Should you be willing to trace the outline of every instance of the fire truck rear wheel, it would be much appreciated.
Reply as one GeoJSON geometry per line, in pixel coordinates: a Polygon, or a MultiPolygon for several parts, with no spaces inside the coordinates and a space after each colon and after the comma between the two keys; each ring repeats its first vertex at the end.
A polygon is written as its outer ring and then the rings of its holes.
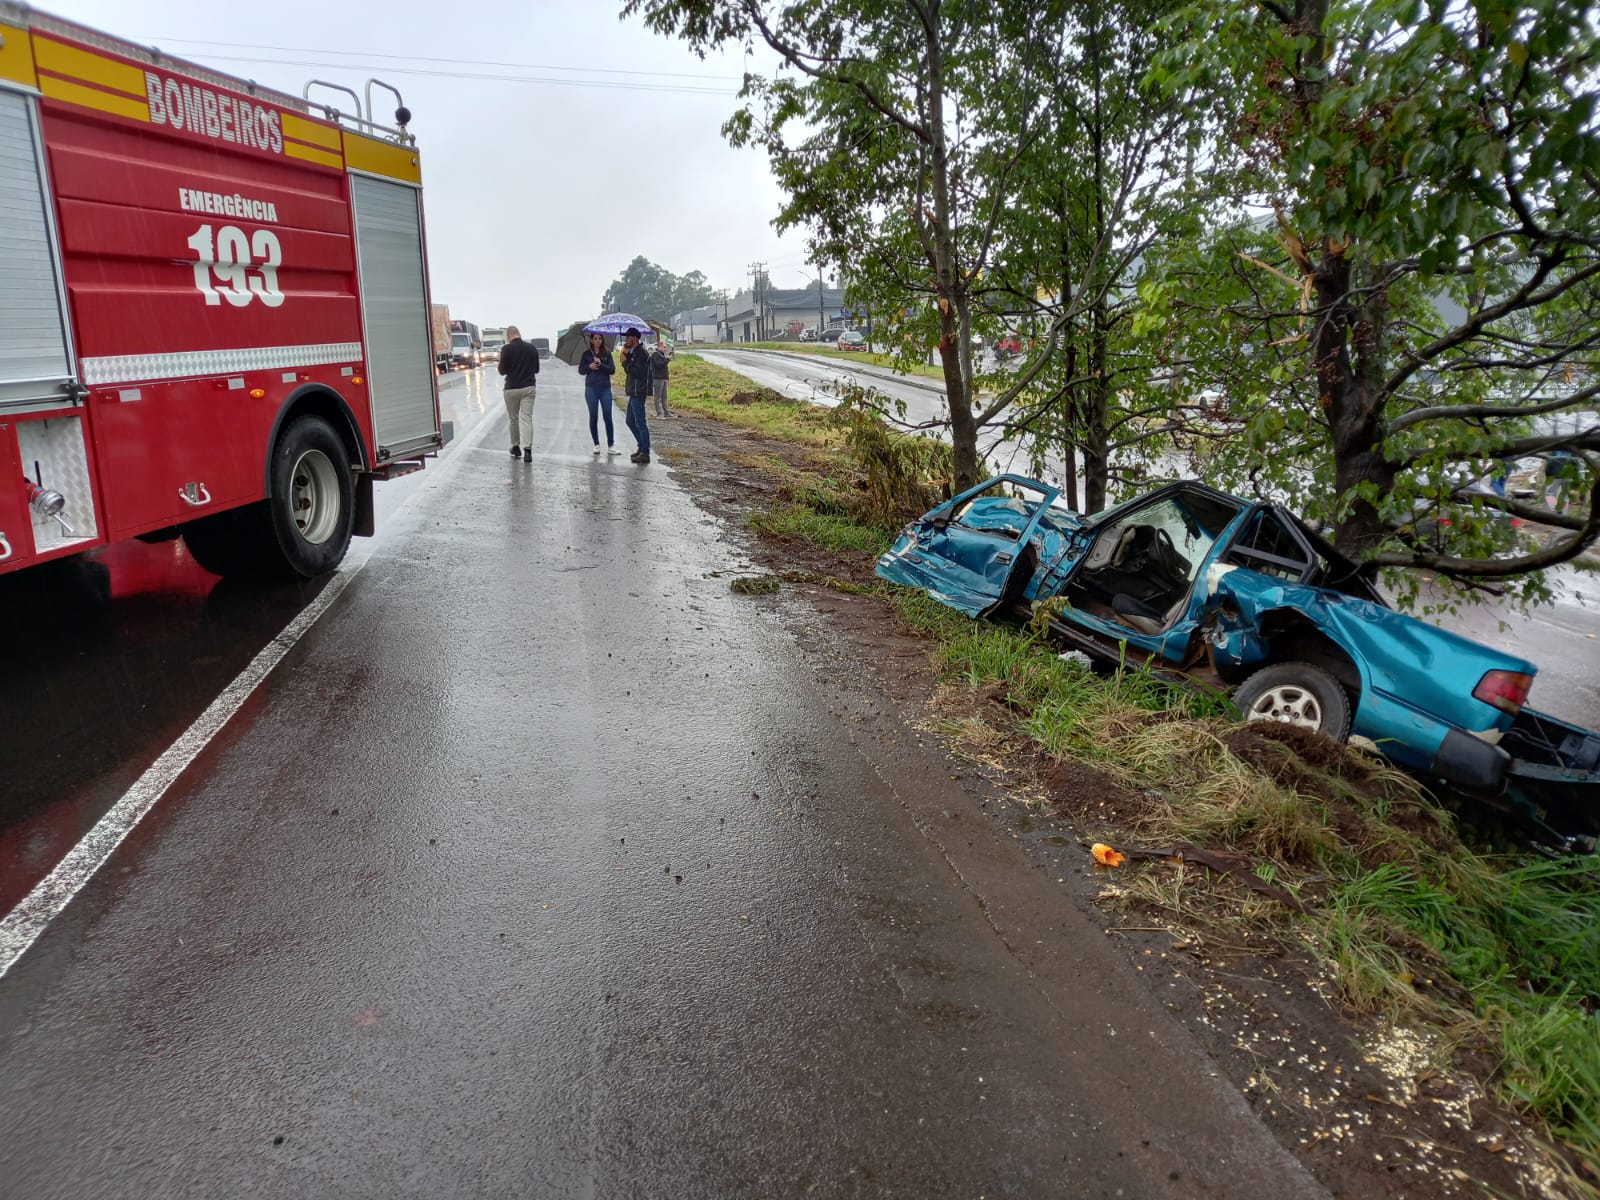
{"type": "Polygon", "coordinates": [[[334,569],[345,556],[352,534],[355,513],[354,481],[346,448],[334,429],[320,417],[304,416],[287,426],[274,449],[272,465],[272,496],[266,501],[276,555],[284,573],[308,579],[334,569]]]}
{"type": "Polygon", "coordinates": [[[284,428],[273,450],[271,464],[272,495],[266,500],[187,524],[184,537],[193,559],[210,572],[234,578],[313,578],[335,568],[346,554],[354,523],[354,482],[347,450],[331,426],[318,416],[303,416],[284,428]]]}

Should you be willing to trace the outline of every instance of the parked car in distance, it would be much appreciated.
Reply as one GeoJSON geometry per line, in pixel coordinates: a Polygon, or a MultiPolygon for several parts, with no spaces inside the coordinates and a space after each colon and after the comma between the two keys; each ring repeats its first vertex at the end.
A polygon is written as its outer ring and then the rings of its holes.
{"type": "Polygon", "coordinates": [[[848,330],[842,326],[828,326],[819,332],[816,339],[820,345],[836,346],[840,336],[848,330]]]}
{"type": "Polygon", "coordinates": [[[868,348],[868,343],[865,335],[858,331],[852,330],[846,330],[840,334],[837,343],[839,349],[845,351],[855,351],[866,352],[868,348]]]}
{"type": "Polygon", "coordinates": [[[806,328],[801,331],[799,338],[800,342],[816,342],[818,339],[817,330],[810,328],[806,328]]]}
{"type": "Polygon", "coordinates": [[[1087,518],[1059,504],[1059,489],[1023,476],[1005,475],[958,495],[907,526],[876,566],[881,578],[915,587],[971,617],[1000,612],[1022,616],[1049,602],[1049,630],[1056,640],[1105,663],[1142,663],[1161,674],[1233,691],[1233,703],[1244,719],[1282,721],[1375,749],[1393,762],[1500,806],[1527,826],[1535,840],[1563,850],[1594,851],[1600,830],[1600,734],[1524,707],[1538,668],[1532,663],[1393,610],[1360,570],[1292,513],[1277,505],[1241,499],[1192,481],[1171,484],[1087,518]]]}

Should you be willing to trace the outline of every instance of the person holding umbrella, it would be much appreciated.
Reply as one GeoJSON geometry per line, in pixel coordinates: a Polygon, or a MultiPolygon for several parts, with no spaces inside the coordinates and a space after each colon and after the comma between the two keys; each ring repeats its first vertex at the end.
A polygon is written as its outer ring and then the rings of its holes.
{"type": "Polygon", "coordinates": [[[613,402],[611,381],[616,369],[614,360],[605,343],[605,335],[597,332],[588,334],[589,347],[583,351],[577,368],[585,380],[585,394],[594,455],[600,455],[598,417],[603,411],[608,454],[617,454],[614,444],[613,402]]]}
{"type": "Polygon", "coordinates": [[[651,367],[648,353],[641,344],[641,333],[637,327],[629,327],[626,331],[622,357],[626,378],[626,391],[628,399],[626,421],[628,427],[639,443],[637,452],[631,456],[631,461],[643,464],[650,463],[650,436],[646,416],[646,401],[651,392],[651,367]]]}

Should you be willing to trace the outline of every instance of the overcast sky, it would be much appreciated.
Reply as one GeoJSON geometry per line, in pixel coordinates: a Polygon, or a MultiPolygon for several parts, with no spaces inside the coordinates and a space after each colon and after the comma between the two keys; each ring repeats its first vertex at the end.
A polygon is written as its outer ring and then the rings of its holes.
{"type": "Polygon", "coordinates": [[[752,261],[766,261],[776,286],[803,286],[806,247],[799,231],[780,239],[770,224],[781,200],[762,151],[730,149],[720,134],[746,62],[740,53],[700,61],[681,43],[658,38],[636,22],[619,22],[620,0],[477,0],[473,4],[420,0],[357,4],[352,0],[279,0],[262,5],[195,0],[41,0],[38,8],[296,95],[313,76],[363,91],[368,76],[384,78],[403,91],[422,156],[433,298],[480,325],[520,324],[526,336],[550,336],[574,319],[592,317],[608,284],[639,253],[679,274],[701,269],[715,285],[738,290],[752,261]],[[603,164],[590,162],[590,146],[608,148],[603,164]]]}

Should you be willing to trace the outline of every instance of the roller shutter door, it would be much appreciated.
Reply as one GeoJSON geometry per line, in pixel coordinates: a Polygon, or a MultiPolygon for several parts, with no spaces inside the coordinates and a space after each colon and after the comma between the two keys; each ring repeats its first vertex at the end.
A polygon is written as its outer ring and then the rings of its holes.
{"type": "Polygon", "coordinates": [[[362,176],[351,175],[366,344],[368,384],[377,446],[392,456],[437,443],[439,430],[435,400],[431,324],[424,279],[419,193],[412,187],[362,176]]]}
{"type": "Polygon", "coordinates": [[[33,117],[33,101],[21,95],[0,91],[0,405],[62,399],[62,385],[72,378],[69,349],[33,117]]]}

